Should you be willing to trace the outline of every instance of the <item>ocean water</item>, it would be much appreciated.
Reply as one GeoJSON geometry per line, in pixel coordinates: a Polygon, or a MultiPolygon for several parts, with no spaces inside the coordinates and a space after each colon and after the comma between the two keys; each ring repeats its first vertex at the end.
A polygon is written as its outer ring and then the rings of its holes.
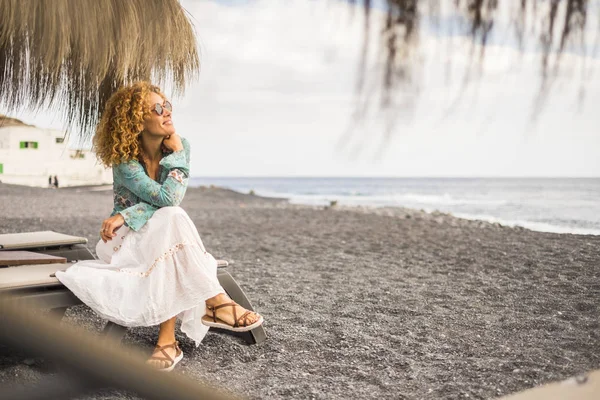
{"type": "Polygon", "coordinates": [[[510,226],[521,226],[532,230],[548,232],[600,235],[600,178],[445,178],[212,178],[191,178],[190,186],[215,185],[246,193],[252,190],[258,195],[289,198],[292,203],[316,205],[326,205],[335,200],[341,205],[396,206],[423,210],[430,212],[437,210],[462,218],[488,221],[510,226]]]}

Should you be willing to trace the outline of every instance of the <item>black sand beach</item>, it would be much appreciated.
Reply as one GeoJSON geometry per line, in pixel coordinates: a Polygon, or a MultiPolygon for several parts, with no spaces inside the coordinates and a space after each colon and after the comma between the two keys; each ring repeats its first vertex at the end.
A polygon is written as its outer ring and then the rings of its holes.
{"type": "MultiPolygon", "coordinates": [[[[344,399],[348,398],[433,399],[494,398],[600,367],[600,339],[598,303],[600,296],[600,237],[543,233],[403,209],[317,208],[235,193],[225,189],[189,189],[182,206],[194,221],[208,250],[216,257],[232,261],[229,271],[248,294],[256,309],[265,316],[268,339],[263,344],[249,346],[229,335],[210,333],[198,348],[179,333],[185,356],[177,372],[219,384],[251,398],[293,398],[344,399]]],[[[0,233],[49,230],[87,237],[94,249],[101,221],[112,211],[112,192],[86,189],[39,189],[0,184],[0,233]]],[[[28,384],[53,371],[46,360],[24,363],[25,356],[0,345],[0,382],[28,384]]],[[[97,333],[105,323],[85,306],[70,308],[63,323],[81,325],[97,333]]],[[[153,349],[157,328],[131,328],[123,342],[153,349]]],[[[89,399],[131,398],[131,394],[105,390],[89,399]]]]}

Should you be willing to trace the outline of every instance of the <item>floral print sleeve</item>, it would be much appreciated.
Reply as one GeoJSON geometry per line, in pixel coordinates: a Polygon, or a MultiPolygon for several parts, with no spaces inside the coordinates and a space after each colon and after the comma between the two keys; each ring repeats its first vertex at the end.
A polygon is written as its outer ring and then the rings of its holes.
{"type": "Polygon", "coordinates": [[[136,160],[132,160],[128,162],[119,164],[114,167],[115,177],[125,187],[138,197],[144,202],[156,207],[175,206],[179,205],[183,199],[187,186],[189,170],[189,146],[184,146],[184,150],[178,152],[174,152],[164,157],[160,162],[161,167],[169,171],[168,175],[162,184],[150,178],[146,173],[142,165],[136,160]]]}
{"type": "Polygon", "coordinates": [[[124,218],[126,225],[131,229],[135,231],[139,231],[144,224],[151,218],[154,213],[158,208],[147,203],[141,202],[123,210],[119,212],[124,218]]]}
{"type": "Polygon", "coordinates": [[[136,160],[131,161],[117,165],[113,165],[113,177],[114,207],[112,215],[119,213],[124,217],[126,225],[135,231],[141,229],[158,208],[166,206],[177,206],[182,200],[186,190],[189,176],[190,148],[186,139],[182,138],[182,143],[185,151],[175,152],[163,157],[160,163],[161,167],[158,182],[149,178],[141,164],[136,160]]]}

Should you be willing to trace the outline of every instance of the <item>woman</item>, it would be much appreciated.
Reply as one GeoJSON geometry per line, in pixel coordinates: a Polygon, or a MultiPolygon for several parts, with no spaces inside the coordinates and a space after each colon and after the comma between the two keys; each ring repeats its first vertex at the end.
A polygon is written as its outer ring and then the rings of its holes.
{"type": "Polygon", "coordinates": [[[182,321],[181,330],[198,344],[211,326],[237,331],[248,331],[263,323],[261,316],[238,305],[227,296],[217,280],[217,261],[207,252],[193,223],[179,205],[186,191],[189,174],[190,149],[188,142],[176,133],[171,117],[172,107],[157,87],[145,82],[140,82],[119,90],[108,100],[94,139],[94,148],[98,158],[105,166],[112,166],[114,181],[114,209],[110,217],[103,221],[96,250],[99,260],[79,262],[64,272],[56,274],[57,278],[87,305],[104,318],[124,326],[150,326],[160,324],[158,340],[154,353],[148,362],[157,369],[171,371],[184,355],[175,339],[175,323],[178,316],[182,321]]]}

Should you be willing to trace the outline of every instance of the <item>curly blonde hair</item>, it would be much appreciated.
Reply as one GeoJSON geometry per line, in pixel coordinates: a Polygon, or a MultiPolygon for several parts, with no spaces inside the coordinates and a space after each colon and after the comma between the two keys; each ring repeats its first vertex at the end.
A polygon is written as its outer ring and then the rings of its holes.
{"type": "Polygon", "coordinates": [[[141,155],[140,133],[142,129],[144,118],[149,112],[146,101],[151,92],[158,93],[164,100],[165,96],[158,87],[148,82],[141,81],[121,88],[112,95],[107,102],[93,139],[93,147],[99,161],[107,167],[129,161],[133,159],[138,159],[141,155]]]}

